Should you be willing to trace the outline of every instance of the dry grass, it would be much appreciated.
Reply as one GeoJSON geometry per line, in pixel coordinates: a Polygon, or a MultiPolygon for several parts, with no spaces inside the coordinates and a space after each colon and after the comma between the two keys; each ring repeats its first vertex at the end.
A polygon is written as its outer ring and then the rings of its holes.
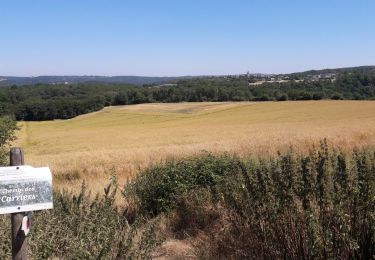
{"type": "Polygon", "coordinates": [[[18,145],[24,146],[27,164],[36,166],[47,165],[51,167],[55,176],[55,184],[61,188],[77,188],[84,178],[93,190],[101,190],[112,169],[117,172],[122,183],[136,174],[141,167],[164,160],[168,157],[178,157],[195,153],[205,150],[216,152],[229,151],[240,155],[251,154],[267,154],[293,146],[302,152],[308,146],[326,137],[332,145],[348,148],[375,145],[375,101],[304,101],[302,102],[264,102],[260,103],[242,102],[216,103],[147,104],[106,108],[102,111],[63,121],[59,120],[44,122],[21,122],[22,129],[19,133],[18,145]]]}

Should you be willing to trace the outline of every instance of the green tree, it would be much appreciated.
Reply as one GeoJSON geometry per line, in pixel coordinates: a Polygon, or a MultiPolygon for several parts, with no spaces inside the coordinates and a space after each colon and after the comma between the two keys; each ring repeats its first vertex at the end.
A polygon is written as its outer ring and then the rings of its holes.
{"type": "Polygon", "coordinates": [[[12,117],[8,116],[3,116],[5,117],[0,117],[0,165],[6,165],[7,163],[7,157],[9,145],[16,139],[15,132],[18,128],[17,123],[12,117]]]}

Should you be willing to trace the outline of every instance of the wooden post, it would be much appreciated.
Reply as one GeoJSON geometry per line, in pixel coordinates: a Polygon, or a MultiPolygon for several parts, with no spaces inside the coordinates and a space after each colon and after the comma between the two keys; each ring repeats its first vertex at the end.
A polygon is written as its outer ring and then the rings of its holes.
{"type": "MultiPolygon", "coordinates": [[[[12,241],[12,259],[23,260],[27,259],[27,247],[28,249],[26,237],[24,233],[21,229],[22,221],[25,215],[24,211],[19,213],[15,213],[11,214],[12,241]]],[[[11,148],[10,153],[10,166],[18,166],[24,164],[24,154],[22,148],[11,148]]]]}

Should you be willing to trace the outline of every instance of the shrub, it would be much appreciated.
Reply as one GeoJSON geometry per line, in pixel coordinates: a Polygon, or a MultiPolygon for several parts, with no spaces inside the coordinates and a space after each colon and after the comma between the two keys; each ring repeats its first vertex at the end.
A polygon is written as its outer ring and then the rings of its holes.
{"type": "Polygon", "coordinates": [[[318,149],[313,149],[306,155],[298,154],[292,151],[270,158],[256,161],[242,160],[232,156],[224,155],[216,156],[208,154],[183,160],[168,162],[164,165],[155,166],[141,173],[129,187],[128,196],[136,198],[143,213],[156,216],[162,212],[169,212],[173,229],[180,236],[195,236],[203,231],[205,236],[197,236],[195,243],[201,259],[249,259],[258,258],[265,259],[276,258],[291,259],[334,258],[349,259],[347,258],[370,259],[375,255],[375,153],[370,151],[354,151],[350,154],[330,150],[326,142],[322,142],[318,149]]]}
{"type": "Polygon", "coordinates": [[[332,100],[343,100],[344,99],[342,95],[340,94],[333,94],[331,97],[332,100]]]}
{"type": "MultiPolygon", "coordinates": [[[[29,245],[29,253],[32,259],[52,259],[56,258],[71,259],[141,259],[150,258],[153,250],[163,240],[158,230],[158,218],[150,220],[138,217],[135,222],[129,225],[125,212],[114,205],[117,188],[117,180],[113,177],[111,183],[104,188],[104,196],[97,196],[93,200],[86,190],[86,185],[83,184],[80,194],[74,194],[67,192],[54,192],[54,209],[33,213],[33,224],[28,241],[29,245]]],[[[11,259],[10,217],[6,215],[0,217],[0,238],[2,242],[0,249],[0,259],[11,259]]]]}
{"type": "Polygon", "coordinates": [[[282,95],[278,97],[277,96],[277,101],[287,101],[288,99],[288,95],[286,94],[284,94],[282,95]]]}
{"type": "Polygon", "coordinates": [[[8,161],[9,147],[10,143],[14,141],[16,139],[15,132],[17,129],[18,131],[17,122],[12,117],[8,116],[2,116],[4,117],[0,117],[0,165],[8,165],[8,161]]]}
{"type": "Polygon", "coordinates": [[[181,160],[171,160],[162,165],[158,165],[152,166],[139,174],[134,181],[127,185],[124,190],[124,196],[129,199],[133,199],[139,206],[141,212],[145,214],[149,214],[154,216],[162,212],[166,212],[176,207],[177,202],[181,195],[193,189],[209,187],[214,187],[219,180],[224,176],[233,173],[237,168],[236,161],[230,156],[226,154],[221,156],[217,156],[207,153],[197,157],[192,157],[181,160]]]}
{"type": "Polygon", "coordinates": [[[312,97],[313,100],[320,100],[324,98],[325,96],[326,95],[322,92],[316,92],[318,93],[314,93],[312,97]]]}
{"type": "MultiPolygon", "coordinates": [[[[54,194],[54,210],[37,212],[33,216],[34,223],[29,242],[31,257],[36,259],[55,258],[82,259],[139,259],[150,258],[154,250],[162,241],[164,236],[159,229],[159,218],[166,217],[173,236],[192,240],[199,257],[206,259],[343,259],[372,259],[375,253],[375,152],[370,150],[354,150],[349,153],[330,149],[324,140],[319,148],[310,150],[309,154],[298,154],[292,150],[272,157],[253,160],[241,159],[227,154],[215,155],[209,153],[178,160],[172,160],[160,165],[155,165],[141,172],[123,191],[126,200],[135,207],[117,208],[114,203],[117,190],[117,179],[113,176],[111,183],[104,188],[104,195],[91,200],[84,184],[79,194],[64,192],[54,194]],[[139,212],[138,216],[134,218],[134,212],[139,212]]],[[[8,216],[0,216],[0,238],[3,242],[0,248],[0,259],[10,258],[10,223],[8,216]]]]}

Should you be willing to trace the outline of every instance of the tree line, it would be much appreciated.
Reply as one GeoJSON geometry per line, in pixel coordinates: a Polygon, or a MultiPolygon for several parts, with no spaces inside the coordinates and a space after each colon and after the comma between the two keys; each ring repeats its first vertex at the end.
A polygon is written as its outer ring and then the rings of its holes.
{"type": "Polygon", "coordinates": [[[177,84],[161,86],[147,85],[140,87],[124,84],[109,84],[99,83],[60,85],[39,84],[30,86],[14,86],[0,88],[0,115],[14,115],[17,120],[35,121],[72,118],[79,115],[99,110],[106,106],[124,105],[159,102],[198,102],[207,101],[211,102],[228,101],[275,101],[298,100],[340,99],[353,100],[375,100],[375,74],[370,72],[356,71],[351,71],[339,74],[335,80],[321,80],[317,81],[307,80],[297,81],[293,80],[281,83],[267,82],[260,85],[251,85],[246,78],[209,77],[180,80],[177,84]]]}

